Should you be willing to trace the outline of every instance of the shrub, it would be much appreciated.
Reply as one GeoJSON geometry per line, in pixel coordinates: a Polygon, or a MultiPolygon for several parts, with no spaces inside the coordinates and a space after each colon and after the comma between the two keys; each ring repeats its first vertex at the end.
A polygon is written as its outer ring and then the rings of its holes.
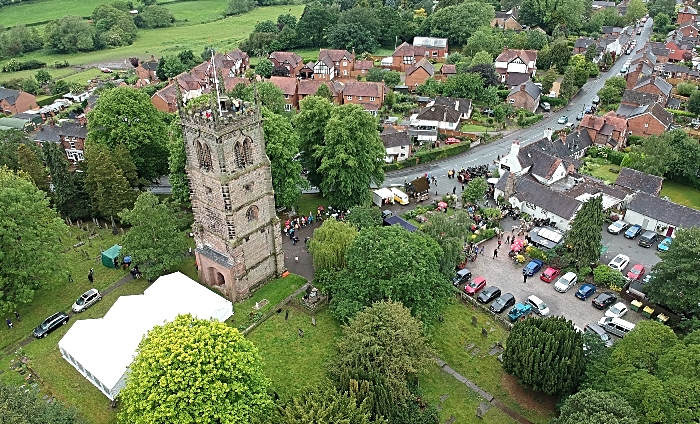
{"type": "Polygon", "coordinates": [[[538,259],[546,263],[548,259],[548,255],[542,250],[531,245],[526,247],[526,252],[531,259],[538,259]]]}
{"type": "Polygon", "coordinates": [[[671,113],[675,116],[695,117],[696,115],[690,112],[672,109],[666,108],[666,112],[667,111],[671,113]]]}
{"type": "Polygon", "coordinates": [[[69,67],[70,65],[68,61],[64,60],[60,61],[61,60],[57,61],[54,61],[51,66],[56,69],[69,67]]]}
{"type": "Polygon", "coordinates": [[[697,91],[697,86],[693,84],[689,83],[681,83],[676,86],[676,90],[677,94],[682,95],[680,96],[689,97],[696,89],[697,91]]]}
{"type": "Polygon", "coordinates": [[[598,285],[602,287],[607,287],[613,289],[618,288],[617,292],[625,283],[625,278],[620,271],[615,270],[609,267],[604,265],[600,265],[593,270],[593,274],[594,282],[598,285]]]}

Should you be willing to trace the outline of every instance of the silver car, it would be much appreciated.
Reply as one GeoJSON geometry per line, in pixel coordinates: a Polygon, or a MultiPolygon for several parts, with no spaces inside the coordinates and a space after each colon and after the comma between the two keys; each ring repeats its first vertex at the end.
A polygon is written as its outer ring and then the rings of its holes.
{"type": "Polygon", "coordinates": [[[94,288],[89,290],[79,297],[73,305],[72,310],[77,313],[84,311],[102,298],[101,292],[94,288]]]}
{"type": "Polygon", "coordinates": [[[564,276],[560,277],[558,281],[555,283],[554,288],[557,292],[564,293],[566,292],[573,286],[577,283],[577,275],[573,272],[567,272],[564,276]]]}

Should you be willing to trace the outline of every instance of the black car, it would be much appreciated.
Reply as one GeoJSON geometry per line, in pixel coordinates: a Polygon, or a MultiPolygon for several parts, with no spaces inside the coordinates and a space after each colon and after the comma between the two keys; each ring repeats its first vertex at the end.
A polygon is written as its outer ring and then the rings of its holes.
{"type": "Polygon", "coordinates": [[[492,303],[489,309],[495,313],[500,313],[506,310],[515,305],[515,300],[514,296],[510,293],[506,293],[498,298],[494,303],[492,303]]]}
{"type": "Polygon", "coordinates": [[[498,287],[494,286],[489,286],[480,293],[477,299],[480,303],[484,303],[485,304],[490,302],[501,295],[501,291],[498,287]]]}
{"type": "Polygon", "coordinates": [[[41,338],[46,337],[49,333],[57,328],[62,325],[64,325],[68,322],[69,318],[64,312],[57,312],[49,317],[33,330],[33,335],[37,338],[41,338]]]}
{"type": "Polygon", "coordinates": [[[592,305],[598,309],[604,309],[608,306],[612,305],[617,301],[617,297],[614,293],[610,292],[606,292],[599,294],[596,298],[592,300],[592,305]]]}
{"type": "Polygon", "coordinates": [[[466,283],[471,279],[472,275],[472,274],[469,269],[464,268],[464,269],[459,270],[456,274],[452,279],[452,282],[454,286],[458,286],[464,283],[466,283]]]}

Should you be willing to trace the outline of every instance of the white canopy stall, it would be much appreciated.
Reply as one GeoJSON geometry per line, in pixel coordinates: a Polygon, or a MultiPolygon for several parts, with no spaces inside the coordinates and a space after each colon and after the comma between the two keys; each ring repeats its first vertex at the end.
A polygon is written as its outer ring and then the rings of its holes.
{"type": "Polygon", "coordinates": [[[179,272],[159,277],[142,295],[121,296],[103,318],[95,319],[77,320],[59,343],[59,348],[64,358],[110,399],[114,400],[124,386],[129,367],[135,356],[136,350],[143,337],[154,327],[174,320],[177,315],[191,314],[197,318],[224,321],[233,315],[232,303],[181,273],[179,272]]]}

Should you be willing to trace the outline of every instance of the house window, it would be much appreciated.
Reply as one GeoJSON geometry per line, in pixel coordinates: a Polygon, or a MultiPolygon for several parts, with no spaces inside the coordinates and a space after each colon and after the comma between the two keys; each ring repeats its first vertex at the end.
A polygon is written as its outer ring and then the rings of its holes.
{"type": "Polygon", "coordinates": [[[364,97],[360,96],[358,98],[359,101],[363,100],[363,98],[364,97]]]}
{"type": "Polygon", "coordinates": [[[376,101],[375,100],[375,97],[372,97],[371,95],[370,100],[372,102],[376,101]]]}
{"type": "Polygon", "coordinates": [[[438,56],[438,52],[437,51],[433,51],[432,54],[433,57],[437,57],[438,56]]]}
{"type": "Polygon", "coordinates": [[[259,211],[257,207],[256,206],[252,206],[247,210],[246,215],[246,219],[250,222],[258,219],[258,215],[259,211]]]}
{"type": "Polygon", "coordinates": [[[347,100],[350,100],[348,101],[352,100],[352,96],[350,95],[348,95],[347,98],[347,100]]]}
{"type": "Polygon", "coordinates": [[[289,100],[287,99],[289,99],[289,95],[286,95],[285,93],[285,99],[289,100]]]}
{"type": "Polygon", "coordinates": [[[509,103],[514,104],[515,100],[516,99],[509,99],[509,103]]]}
{"type": "Polygon", "coordinates": [[[649,124],[647,123],[645,123],[645,128],[648,128],[649,124]]]}
{"type": "Polygon", "coordinates": [[[347,76],[348,72],[347,70],[343,70],[343,75],[347,76]]]}
{"type": "Polygon", "coordinates": [[[406,146],[401,146],[400,149],[405,150],[406,148],[406,146]]]}
{"type": "Polygon", "coordinates": [[[343,65],[341,66],[347,67],[348,66],[348,62],[347,61],[343,61],[343,65]]]}
{"type": "Polygon", "coordinates": [[[339,64],[339,62],[335,62],[335,65],[338,66],[339,64]]]}
{"type": "Polygon", "coordinates": [[[292,110],[292,105],[290,104],[285,104],[284,109],[284,110],[288,112],[292,110]]]}
{"type": "Polygon", "coordinates": [[[70,149],[75,149],[75,142],[71,141],[69,143],[70,149]]]}

